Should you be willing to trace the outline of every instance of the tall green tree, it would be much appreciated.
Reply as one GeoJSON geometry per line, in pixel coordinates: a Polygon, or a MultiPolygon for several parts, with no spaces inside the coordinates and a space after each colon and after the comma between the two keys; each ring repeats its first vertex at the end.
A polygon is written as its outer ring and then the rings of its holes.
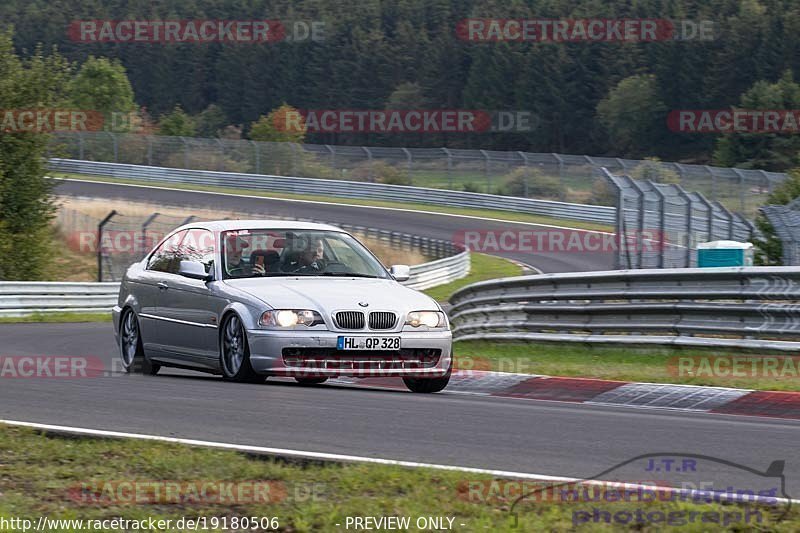
{"type": "Polygon", "coordinates": [[[120,120],[115,114],[125,115],[136,110],[133,90],[125,69],[118,61],[110,60],[106,58],[90,56],[82,65],[76,76],[69,82],[69,93],[71,102],[80,109],[101,112],[105,118],[107,128],[114,127],[119,124],[124,124],[126,120],[120,120]]]}
{"type": "Polygon", "coordinates": [[[196,128],[195,119],[189,115],[182,109],[180,105],[176,105],[172,112],[163,116],[159,122],[158,127],[158,131],[159,135],[170,136],[184,136],[188,137],[196,135],[196,128]]]}
{"type": "MultiPolygon", "coordinates": [[[[50,267],[49,263],[52,259],[50,252],[52,233],[49,225],[55,211],[51,194],[52,182],[45,179],[45,158],[49,135],[38,131],[22,131],[4,128],[0,133],[0,280],[39,280],[50,267]]],[[[13,110],[36,109],[45,110],[64,105],[66,98],[63,89],[69,80],[69,64],[54,51],[46,56],[40,46],[26,59],[20,58],[15,52],[12,42],[12,33],[0,33],[0,107],[6,114],[13,110]]]]}
{"type": "Polygon", "coordinates": [[[284,142],[303,143],[306,135],[306,128],[305,123],[298,110],[284,103],[251,125],[249,137],[253,140],[267,142],[284,142]]]}
{"type": "Polygon", "coordinates": [[[639,157],[649,155],[654,149],[655,142],[664,130],[666,122],[665,117],[666,107],[660,99],[656,78],[652,75],[636,75],[621,80],[597,106],[597,116],[600,122],[608,131],[612,143],[618,156],[639,157]]]}
{"type": "MultiPolygon", "coordinates": [[[[714,163],[724,166],[733,166],[778,171],[782,171],[795,167],[800,161],[800,137],[795,133],[763,133],[738,133],[726,134],[718,140],[714,154],[714,163]]],[[[800,85],[794,81],[791,71],[787,70],[777,82],[758,81],[741,96],[739,107],[743,109],[782,110],[800,110],[800,85]]]]}

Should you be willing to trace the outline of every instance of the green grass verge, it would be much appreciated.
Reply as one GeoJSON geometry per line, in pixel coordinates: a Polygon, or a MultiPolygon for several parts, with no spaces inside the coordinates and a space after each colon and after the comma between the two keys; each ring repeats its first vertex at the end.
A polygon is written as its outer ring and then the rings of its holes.
{"type": "Polygon", "coordinates": [[[470,253],[471,262],[470,269],[470,273],[465,277],[447,284],[424,290],[424,292],[438,301],[443,302],[447,300],[457,290],[469,284],[485,280],[505,277],[518,276],[522,274],[522,268],[516,264],[508,260],[493,256],[479,253],[470,253]]]}
{"type": "Polygon", "coordinates": [[[0,323],[55,323],[100,322],[110,322],[112,319],[110,312],[102,313],[82,313],[60,312],[58,313],[36,313],[29,315],[17,317],[0,317],[0,323]]]}
{"type": "Polygon", "coordinates": [[[268,192],[238,188],[154,182],[143,180],[126,180],[104,176],[82,175],[59,173],[51,173],[51,177],[99,181],[111,183],[120,183],[191,190],[245,195],[270,198],[320,201],[332,203],[408,209],[418,211],[428,211],[477,217],[489,220],[493,219],[547,225],[551,225],[601,231],[613,231],[613,227],[606,225],[574,220],[570,220],[498,210],[462,208],[416,203],[391,202],[318,195],[305,195],[274,192],[268,192]]]}
{"type": "Polygon", "coordinates": [[[641,382],[670,383],[727,387],[763,390],[800,391],[800,358],[791,359],[790,354],[758,351],[684,347],[596,346],[578,343],[543,343],[468,341],[457,341],[454,347],[458,366],[465,369],[490,369],[498,371],[641,382]],[[677,357],[734,357],[743,362],[741,367],[720,366],[721,371],[729,371],[729,376],[712,375],[714,367],[700,366],[700,361],[692,364],[693,375],[678,374],[677,357]],[[752,378],[741,374],[751,374],[753,361],[759,362],[758,354],[788,358],[781,359],[774,372],[756,372],[752,378]]]}
{"type": "MultiPolygon", "coordinates": [[[[39,518],[97,520],[119,518],[130,520],[177,520],[183,517],[277,517],[280,532],[345,531],[346,517],[410,516],[412,523],[419,517],[441,516],[453,518],[453,531],[574,531],[573,512],[597,508],[612,512],[640,508],[648,512],[702,512],[721,513],[738,509],[734,506],[680,502],[636,503],[525,503],[518,508],[519,525],[515,528],[509,509],[515,497],[488,496],[487,491],[469,493],[468,489],[493,478],[469,473],[358,464],[304,464],[248,457],[239,453],[153,442],[66,438],[41,435],[31,430],[0,425],[0,518],[26,518],[36,524],[39,518]],[[213,493],[192,493],[186,488],[201,486],[202,482],[269,485],[269,491],[260,491],[257,499],[242,493],[243,499],[222,504],[214,501],[213,493]],[[167,499],[152,497],[153,492],[124,490],[119,482],[138,482],[140,488],[154,482],[170,483],[178,488],[167,499]]],[[[766,509],[757,530],[798,531],[800,516],[794,509],[780,524],[773,521],[766,509]]],[[[592,524],[578,529],[594,531],[657,531],[657,526],[592,524]]],[[[681,531],[709,531],[707,522],[682,526],[681,531]]],[[[47,531],[79,531],[76,527],[57,528],[51,524],[47,531]]],[[[715,524],[713,530],[747,530],[739,525],[727,529],[715,524]]]]}

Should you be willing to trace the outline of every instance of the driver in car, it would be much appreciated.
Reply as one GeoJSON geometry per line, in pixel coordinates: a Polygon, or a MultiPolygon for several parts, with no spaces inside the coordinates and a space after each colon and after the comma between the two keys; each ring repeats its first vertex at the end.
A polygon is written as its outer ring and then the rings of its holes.
{"type": "Polygon", "coordinates": [[[259,276],[265,275],[265,267],[260,264],[251,265],[242,259],[244,249],[249,248],[249,243],[237,235],[232,235],[227,237],[226,246],[226,270],[228,274],[233,277],[249,277],[254,275],[259,276]]]}
{"type": "Polygon", "coordinates": [[[300,273],[304,274],[307,273],[322,272],[325,268],[326,264],[323,258],[324,250],[322,239],[314,239],[311,244],[305,239],[298,243],[302,249],[294,258],[287,263],[283,269],[285,272],[300,273]]]}

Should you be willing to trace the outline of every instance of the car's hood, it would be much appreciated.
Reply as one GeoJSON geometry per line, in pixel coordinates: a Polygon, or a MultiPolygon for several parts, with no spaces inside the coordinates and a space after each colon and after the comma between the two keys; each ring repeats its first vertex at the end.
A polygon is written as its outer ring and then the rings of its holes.
{"type": "Polygon", "coordinates": [[[339,310],[391,310],[402,313],[417,310],[437,310],[438,306],[433,299],[422,293],[405,287],[393,280],[384,279],[303,277],[297,278],[273,278],[226,279],[228,284],[261,300],[273,308],[280,309],[311,309],[326,313],[339,310]],[[359,302],[369,304],[365,307],[360,306],[359,302]]]}

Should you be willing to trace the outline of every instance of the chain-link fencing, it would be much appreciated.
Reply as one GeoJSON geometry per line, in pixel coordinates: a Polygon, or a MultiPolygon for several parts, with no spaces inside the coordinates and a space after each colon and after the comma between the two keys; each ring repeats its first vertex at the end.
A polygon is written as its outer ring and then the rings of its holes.
{"type": "Polygon", "coordinates": [[[603,179],[597,179],[596,171],[603,166],[615,174],[624,174],[634,178],[679,185],[733,210],[753,216],[776,185],[785,179],[785,174],[763,171],[655,161],[547,153],[429,148],[376,147],[257,142],[239,139],[211,139],[138,135],[106,132],[71,132],[54,135],[50,148],[50,157],[190,169],[387,183],[515,196],[585,204],[614,205],[614,199],[605,194],[603,179]]]}
{"type": "Polygon", "coordinates": [[[778,239],[780,240],[782,247],[782,252],[781,263],[786,266],[793,265],[800,265],[800,199],[797,199],[786,205],[770,205],[762,207],[760,211],[772,226],[778,239]]]}
{"type": "MultiPolygon", "coordinates": [[[[58,210],[55,222],[68,247],[78,252],[97,254],[97,282],[120,281],[130,265],[141,260],[165,237],[176,228],[191,222],[199,222],[210,219],[192,215],[187,217],[170,214],[153,213],[131,215],[112,210],[103,219],[63,206],[58,210]]],[[[368,241],[385,243],[394,251],[418,252],[427,262],[412,266],[412,281],[406,285],[424,288],[457,279],[469,272],[469,254],[461,255],[465,249],[457,243],[398,232],[338,223],[332,223],[338,227],[368,241]],[[440,260],[453,258],[449,264],[440,260]]],[[[303,218],[279,217],[271,216],[275,219],[322,223],[330,222],[303,218]]]]}
{"type": "Polygon", "coordinates": [[[616,269],[676,268],[697,266],[697,244],[718,240],[751,241],[757,229],[742,215],[732,212],[719,202],[707,199],[701,192],[687,192],[681,185],[659,183],[649,180],[636,180],[628,176],[617,176],[605,169],[601,169],[596,173],[608,182],[610,194],[616,196],[618,205],[615,229],[617,244],[616,269]]]}

